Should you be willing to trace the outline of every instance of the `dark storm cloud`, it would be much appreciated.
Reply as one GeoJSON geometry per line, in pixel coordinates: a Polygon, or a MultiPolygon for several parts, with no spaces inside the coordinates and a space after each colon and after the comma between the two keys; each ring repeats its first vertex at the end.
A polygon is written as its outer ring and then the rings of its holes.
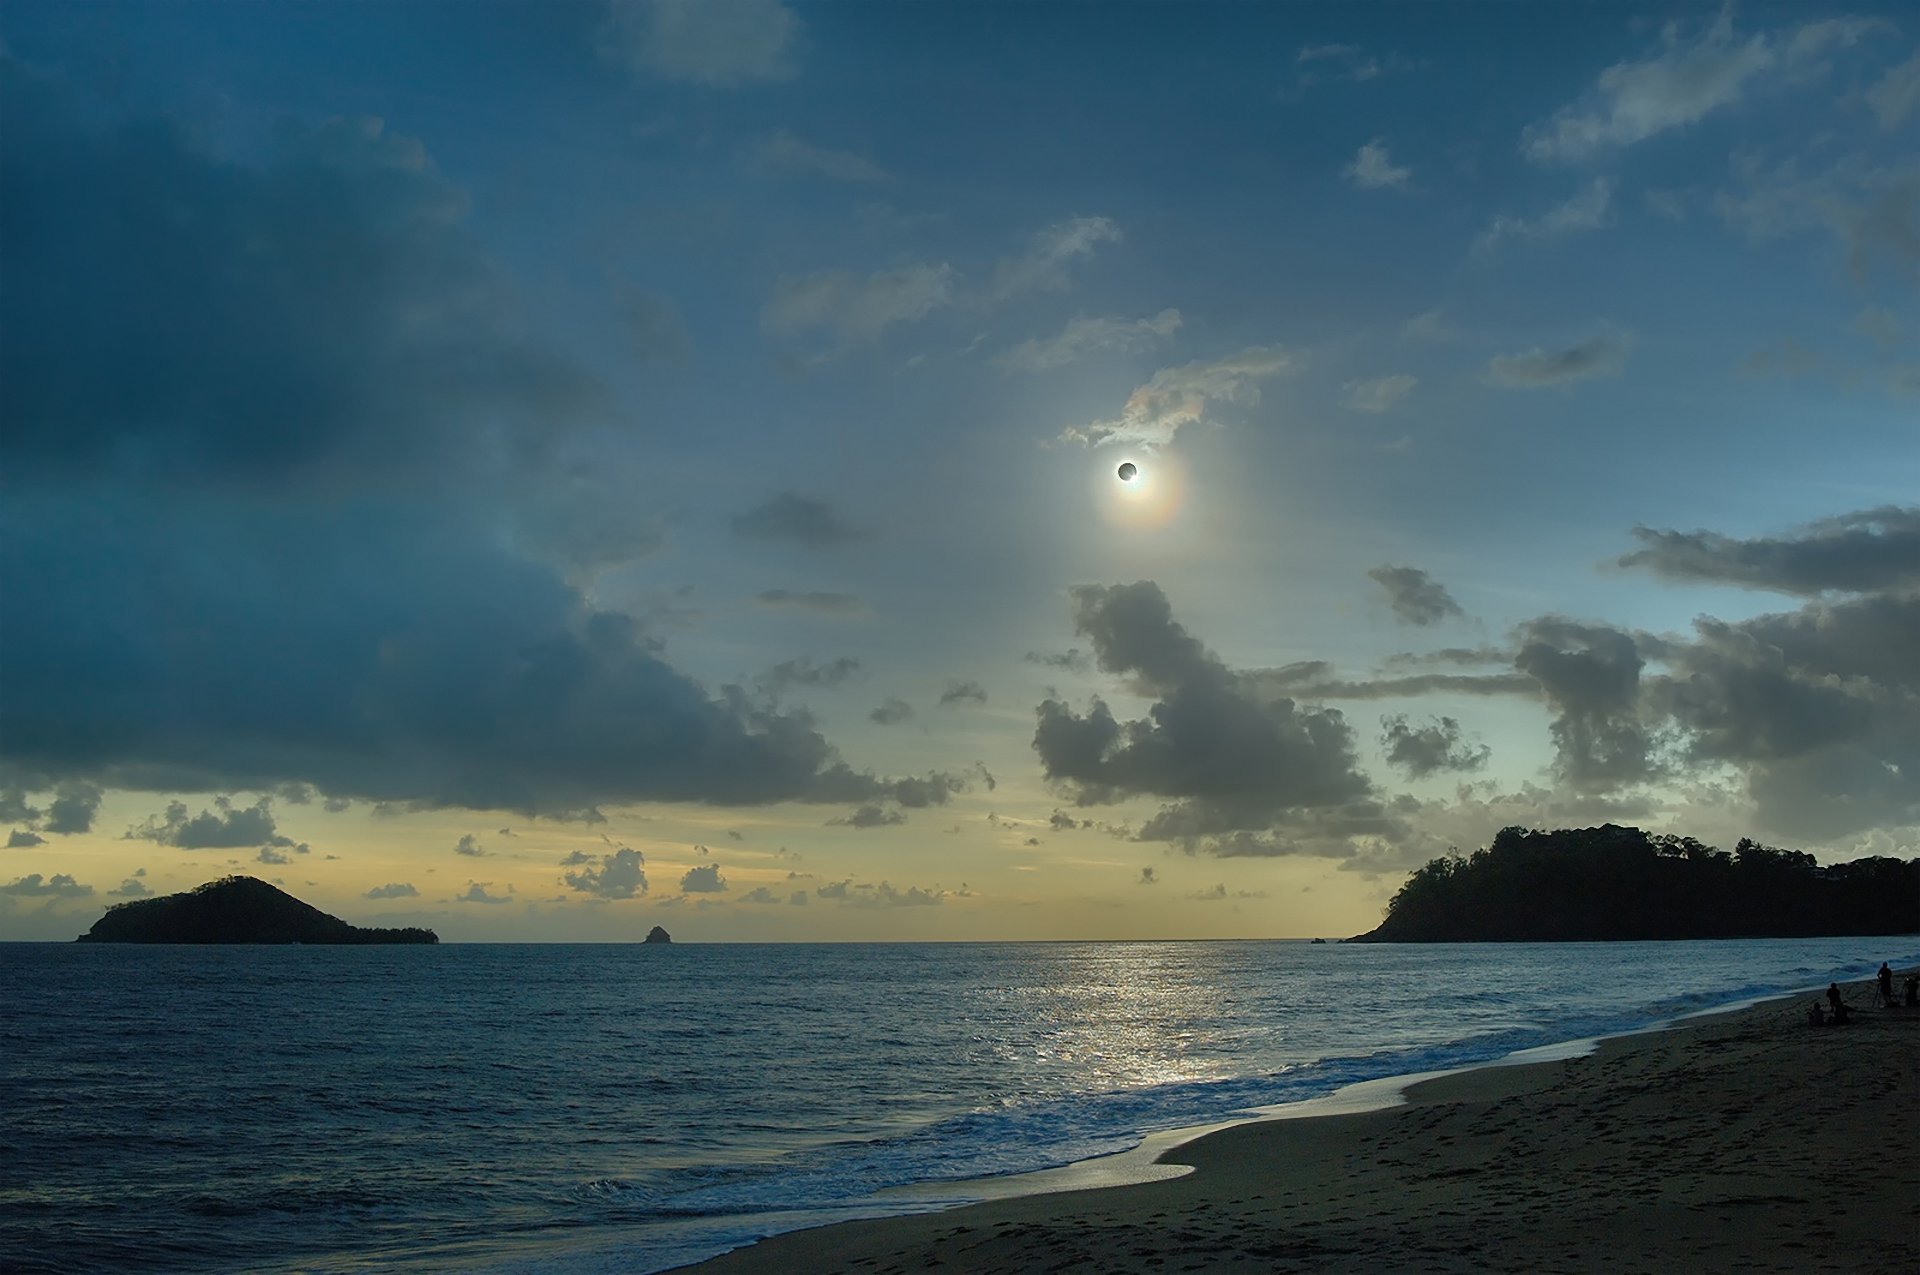
{"type": "Polygon", "coordinates": [[[47,844],[46,839],[38,834],[27,830],[15,829],[10,831],[7,843],[8,849],[30,848],[47,844]]]}
{"type": "Polygon", "coordinates": [[[370,900],[418,897],[419,892],[411,883],[391,883],[369,889],[362,897],[370,900]]]}
{"type": "Polygon", "coordinates": [[[0,52],[0,112],[7,120],[8,179],[0,196],[0,330],[0,428],[14,473],[50,470],[276,482],[297,475],[414,472],[452,449],[537,450],[554,428],[599,407],[604,391],[590,376],[525,337],[506,288],[463,225],[468,202],[412,140],[388,134],[372,119],[280,126],[258,165],[212,157],[165,120],[86,126],[62,87],[0,52]]]}
{"type": "Polygon", "coordinates": [[[961,703],[986,704],[988,697],[986,690],[975,680],[954,680],[949,681],[938,702],[941,707],[949,707],[961,703]]]}
{"type": "Polygon", "coordinates": [[[1654,777],[1654,738],[1639,709],[1640,678],[1646,662],[1633,635],[1620,629],[1548,616],[1523,625],[1515,667],[1536,679],[1556,715],[1550,727],[1557,753],[1556,768],[1561,777],[1576,789],[1605,789],[1654,777]]]}
{"type": "Polygon", "coordinates": [[[735,516],[731,522],[733,532],[740,538],[767,541],[786,541],[817,550],[831,548],[872,538],[871,532],[848,523],[821,500],[788,491],[778,493],[748,512],[735,516]]]}
{"type": "MultiPolygon", "coordinates": [[[[883,793],[904,807],[917,808],[946,804],[951,796],[966,790],[968,781],[964,778],[943,772],[930,772],[923,777],[907,776],[887,781],[883,793]]],[[[989,789],[994,785],[990,774],[987,779],[989,789]]]]}
{"type": "Polygon", "coordinates": [[[41,809],[29,804],[26,792],[19,788],[9,788],[0,792],[0,822],[19,822],[30,823],[37,822],[43,813],[41,809]]]}
{"type": "Polygon", "coordinates": [[[1438,772],[1477,770],[1484,766],[1490,755],[1490,749],[1463,741],[1459,723],[1452,717],[1440,716],[1418,726],[1410,724],[1405,714],[1383,717],[1381,742],[1390,764],[1400,767],[1410,778],[1419,779],[1438,772]]]}
{"type": "Polygon", "coordinates": [[[893,725],[910,719],[913,715],[913,710],[910,704],[896,697],[889,697],[868,713],[869,720],[881,725],[893,725]]]}
{"type": "Polygon", "coordinates": [[[819,591],[792,591],[785,589],[769,589],[756,595],[759,602],[766,606],[812,610],[832,614],[849,614],[865,612],[865,603],[855,595],[841,592],[819,591]]]}
{"type": "Polygon", "coordinates": [[[1413,567],[1382,565],[1369,570],[1366,574],[1384,589],[1393,612],[1403,623],[1425,627],[1465,613],[1442,585],[1430,577],[1427,572],[1413,567]]]}
{"type": "Polygon", "coordinates": [[[1260,697],[1175,620],[1160,588],[1150,581],[1118,586],[1082,586],[1072,591],[1076,631],[1090,639],[1101,670],[1126,676],[1158,698],[1145,719],[1122,723],[1097,696],[1084,714],[1053,698],[1040,704],[1034,743],[1048,779],[1065,786],[1082,805],[1109,802],[1131,795],[1156,795],[1179,799],[1149,827],[1169,839],[1268,826],[1292,810],[1341,804],[1370,792],[1369,780],[1356,768],[1351,729],[1336,710],[1302,707],[1287,697],[1260,697]]]}
{"type": "Polygon", "coordinates": [[[236,807],[228,796],[214,798],[214,808],[190,815],[188,805],[179,801],[170,802],[163,815],[150,816],[141,824],[128,830],[124,839],[141,839],[185,849],[209,849],[265,846],[286,847],[294,845],[293,840],[278,833],[269,798],[262,797],[250,807],[236,807]]]}
{"type": "Polygon", "coordinates": [[[1708,531],[1681,532],[1637,526],[1632,533],[1643,547],[1618,559],[1620,567],[1643,567],[1668,580],[1719,583],[1807,596],[1830,592],[1869,592],[1920,585],[1920,508],[1886,506],[1813,523],[1796,536],[1736,539],[1708,531]]]}
{"type": "MultiPolygon", "coordinates": [[[[1359,700],[1393,699],[1440,693],[1444,694],[1537,696],[1540,692],[1540,682],[1524,672],[1480,675],[1432,674],[1352,680],[1333,678],[1325,680],[1286,679],[1277,686],[1282,692],[1304,700],[1348,699],[1359,700]]],[[[1256,671],[1244,675],[1249,686],[1268,688],[1276,685],[1267,671],[1256,671]]]]}
{"type": "MultiPolygon", "coordinates": [[[[564,873],[564,883],[574,890],[607,899],[624,899],[647,894],[648,882],[643,868],[644,858],[641,852],[630,847],[621,846],[611,853],[600,857],[598,865],[564,873]]],[[[582,862],[591,863],[594,858],[577,852],[562,863],[582,862]]]]}
{"type": "Polygon", "coordinates": [[[48,807],[42,830],[53,834],[66,835],[90,831],[103,794],[97,786],[84,783],[73,783],[61,787],[48,807]]]}

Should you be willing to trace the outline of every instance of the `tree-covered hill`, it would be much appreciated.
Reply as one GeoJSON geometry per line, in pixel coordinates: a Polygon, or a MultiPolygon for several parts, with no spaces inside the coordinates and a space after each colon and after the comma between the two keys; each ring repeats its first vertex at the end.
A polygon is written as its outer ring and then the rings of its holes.
{"type": "Polygon", "coordinates": [[[1594,828],[1544,832],[1509,826],[1484,850],[1434,859],[1413,874],[1394,896],[1380,927],[1351,941],[1396,942],[1489,941],[1556,941],[1805,936],[1920,932],[1920,861],[1873,857],[1823,867],[1809,854],[1741,840],[1731,854],[1695,840],[1609,824],[1594,828]]]}
{"type": "Polygon", "coordinates": [[[182,893],[114,905],[78,942],[213,944],[431,944],[439,942],[433,930],[418,928],[386,929],[357,927],[325,913],[263,881],[247,876],[230,876],[182,893]]]}

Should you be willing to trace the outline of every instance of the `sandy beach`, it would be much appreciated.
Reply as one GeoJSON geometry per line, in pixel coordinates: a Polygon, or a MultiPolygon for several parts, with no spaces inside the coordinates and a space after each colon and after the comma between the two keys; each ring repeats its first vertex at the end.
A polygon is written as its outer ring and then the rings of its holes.
{"type": "Polygon", "coordinates": [[[683,1270],[715,1275],[946,1270],[962,1272],[1603,1272],[1758,1271],[1910,1272],[1920,1269],[1920,1009],[1874,1009],[1871,983],[1847,985],[1852,1023],[1815,1030],[1805,1020],[1810,996],[1772,1002],[1602,1044],[1592,1055],[1558,1062],[1484,1068],[1414,1084],[1404,1106],[1369,1113],[1241,1124],[1178,1147],[1162,1158],[1197,1172],[1158,1183],[999,1200],[935,1214],[842,1224],[783,1235],[683,1270]]]}

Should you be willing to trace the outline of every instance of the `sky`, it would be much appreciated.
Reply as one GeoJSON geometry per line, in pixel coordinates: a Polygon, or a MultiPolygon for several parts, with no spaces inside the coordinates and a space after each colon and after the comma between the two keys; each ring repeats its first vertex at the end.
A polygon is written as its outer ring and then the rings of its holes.
{"type": "Polygon", "coordinates": [[[1730,847],[1742,836],[1838,859],[1920,853],[1920,17],[1908,5],[904,5],[616,0],[612,4],[7,4],[0,16],[0,938],[71,939],[113,904],[248,872],[356,924],[427,925],[456,941],[725,941],[1339,936],[1369,929],[1411,868],[1512,826],[1633,825],[1730,847]]]}

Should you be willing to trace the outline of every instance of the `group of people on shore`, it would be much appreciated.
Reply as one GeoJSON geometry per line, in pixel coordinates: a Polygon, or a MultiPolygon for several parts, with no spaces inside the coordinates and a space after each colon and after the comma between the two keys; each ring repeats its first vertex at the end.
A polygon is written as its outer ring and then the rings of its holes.
{"type": "MultiPolygon", "coordinates": [[[[1809,1026],[1846,1025],[1849,1021],[1852,1008],[1845,1000],[1837,982],[1831,982],[1825,994],[1828,1005],[1824,1010],[1818,1000],[1812,1002],[1808,1015],[1809,1026]]],[[[1884,961],[1877,972],[1875,998],[1879,1005],[1886,1008],[1894,1008],[1893,971],[1884,961]]],[[[1903,1003],[1906,1007],[1920,1006],[1920,972],[1909,972],[1902,981],[1903,1003]]]]}

